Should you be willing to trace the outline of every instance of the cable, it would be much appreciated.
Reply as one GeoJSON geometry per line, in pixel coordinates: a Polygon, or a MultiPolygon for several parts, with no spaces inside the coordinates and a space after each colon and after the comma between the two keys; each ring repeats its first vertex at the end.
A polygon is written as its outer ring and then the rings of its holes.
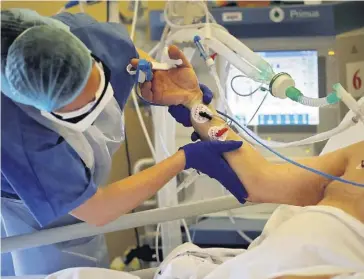
{"type": "Polygon", "coordinates": [[[259,105],[253,115],[247,123],[248,126],[255,117],[258,112],[266,99],[269,93],[266,93],[264,97],[259,105]]]}
{"type": "Polygon", "coordinates": [[[58,14],[63,12],[67,9],[64,7],[63,7],[59,9],[56,14],[58,14]]]}
{"type": "Polygon", "coordinates": [[[155,248],[156,260],[158,264],[160,263],[159,250],[159,233],[161,225],[161,223],[158,223],[156,231],[155,240],[155,248]]]}
{"type": "Polygon", "coordinates": [[[131,32],[130,36],[132,41],[134,41],[135,32],[137,20],[139,4],[139,0],[135,0],[134,5],[134,11],[132,24],[131,28],[131,32]]]}
{"type": "Polygon", "coordinates": [[[152,57],[154,57],[154,56],[159,49],[161,44],[159,41],[152,49],[148,54],[152,57]]]}
{"type": "MultiPolygon", "coordinates": [[[[128,171],[128,175],[131,176],[132,174],[131,166],[131,162],[129,150],[127,135],[127,129],[125,126],[125,141],[124,139],[125,144],[125,148],[127,163],[128,171]]],[[[137,228],[134,228],[135,235],[137,244],[137,247],[140,247],[140,244],[139,233],[137,228]]],[[[134,212],[134,209],[131,211],[134,212]]]]}
{"type": "Polygon", "coordinates": [[[181,219],[181,221],[185,229],[185,231],[187,239],[188,242],[192,243],[192,239],[189,231],[189,228],[185,220],[186,219],[181,219]]]}
{"type": "Polygon", "coordinates": [[[230,210],[226,211],[228,212],[228,216],[230,221],[232,222],[235,227],[236,232],[238,233],[240,237],[241,237],[250,244],[251,243],[253,242],[253,239],[252,239],[246,234],[242,231],[240,230],[236,227],[236,223],[233,217],[233,215],[231,211],[230,210]]]}
{"type": "Polygon", "coordinates": [[[230,82],[230,86],[234,93],[239,96],[242,97],[247,97],[251,96],[262,88],[263,83],[262,83],[254,90],[247,94],[242,94],[236,91],[236,89],[234,87],[233,83],[236,78],[248,78],[247,76],[243,75],[237,75],[233,77],[230,82]]]}
{"type": "Polygon", "coordinates": [[[182,181],[177,187],[177,194],[182,191],[182,190],[187,188],[199,178],[202,176],[200,175],[199,175],[198,171],[194,170],[182,181]]]}
{"type": "Polygon", "coordinates": [[[234,119],[228,115],[220,111],[217,111],[219,114],[231,120],[232,121],[241,129],[251,137],[258,143],[271,152],[283,160],[296,166],[311,172],[332,180],[338,181],[343,183],[350,184],[354,186],[364,187],[364,184],[351,181],[325,173],[315,169],[308,167],[288,158],[274,150],[253,136],[249,130],[245,128],[238,122],[234,119]]]}

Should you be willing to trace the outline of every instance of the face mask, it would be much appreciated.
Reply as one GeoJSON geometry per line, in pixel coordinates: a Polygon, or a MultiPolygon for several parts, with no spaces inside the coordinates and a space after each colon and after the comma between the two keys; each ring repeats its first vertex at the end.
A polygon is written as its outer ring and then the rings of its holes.
{"type": "Polygon", "coordinates": [[[105,84],[105,75],[103,71],[100,66],[96,63],[97,68],[98,68],[100,73],[101,79],[100,85],[95,95],[95,100],[87,104],[83,107],[79,109],[69,112],[62,113],[60,112],[54,112],[50,113],[45,111],[41,111],[41,114],[48,119],[61,125],[67,127],[71,129],[79,132],[83,132],[89,128],[99,115],[106,106],[111,100],[114,93],[112,88],[109,83],[105,84]]]}

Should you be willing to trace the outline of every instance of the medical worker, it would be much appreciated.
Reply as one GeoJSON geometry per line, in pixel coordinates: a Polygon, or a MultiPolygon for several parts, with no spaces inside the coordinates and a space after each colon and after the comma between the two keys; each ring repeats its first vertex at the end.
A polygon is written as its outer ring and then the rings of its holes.
{"type": "MultiPolygon", "coordinates": [[[[1,217],[2,237],[33,233],[39,230],[72,224],[83,221],[98,226],[106,224],[131,210],[152,196],[167,182],[186,167],[217,169],[212,176],[225,185],[237,185],[242,188],[239,179],[222,158],[220,154],[239,148],[242,144],[234,142],[189,144],[166,160],[134,176],[106,185],[114,152],[119,148],[124,138],[123,109],[136,80],[125,71],[131,59],[140,57],[123,26],[115,23],[99,23],[88,15],[63,13],[51,18],[43,17],[33,11],[24,9],[12,9],[1,12],[1,217]]],[[[2,275],[48,274],[65,268],[82,266],[95,267],[108,267],[106,244],[102,235],[45,246],[17,251],[2,255],[2,275]]],[[[177,72],[164,71],[155,73],[160,77],[165,76],[166,80],[182,80],[177,72]]],[[[166,91],[179,89],[169,83],[163,86],[166,91]]]]}

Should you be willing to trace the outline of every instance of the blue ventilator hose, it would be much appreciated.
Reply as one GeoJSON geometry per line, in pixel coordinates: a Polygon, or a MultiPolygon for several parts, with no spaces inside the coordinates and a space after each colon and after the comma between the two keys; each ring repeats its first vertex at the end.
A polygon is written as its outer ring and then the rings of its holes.
{"type": "Polygon", "coordinates": [[[341,182],[355,186],[364,187],[364,184],[351,181],[325,173],[315,169],[306,166],[292,160],[288,158],[266,145],[258,139],[253,136],[249,130],[245,128],[239,123],[234,119],[228,115],[220,111],[217,111],[219,114],[229,119],[236,124],[239,128],[243,130],[258,143],[275,155],[289,163],[306,170],[324,177],[329,179],[341,182]]]}

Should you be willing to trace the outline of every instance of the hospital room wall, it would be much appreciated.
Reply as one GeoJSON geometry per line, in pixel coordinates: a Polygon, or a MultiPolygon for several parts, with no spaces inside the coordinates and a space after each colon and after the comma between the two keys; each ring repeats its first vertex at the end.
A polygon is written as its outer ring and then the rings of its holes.
{"type": "MultiPolygon", "coordinates": [[[[132,167],[136,161],[142,158],[151,157],[149,150],[146,143],[134,109],[131,106],[129,101],[125,109],[125,119],[131,165],[132,167]]],[[[0,1],[1,9],[16,8],[28,8],[36,11],[43,15],[50,16],[56,14],[67,1],[0,1]]],[[[123,254],[128,247],[135,245],[136,241],[135,237],[134,230],[111,233],[106,236],[109,251],[110,259],[123,254]]],[[[128,166],[126,154],[125,144],[123,144],[113,157],[113,165],[109,180],[109,182],[113,182],[119,180],[128,176],[128,166]]],[[[101,1],[100,3],[89,6],[85,6],[85,12],[100,21],[106,21],[106,1],[101,1]]],[[[73,13],[79,13],[79,7],[75,7],[66,11],[73,13]]],[[[152,126],[148,117],[145,117],[148,129],[152,126]]],[[[147,116],[146,112],[143,116],[147,116]]]]}

